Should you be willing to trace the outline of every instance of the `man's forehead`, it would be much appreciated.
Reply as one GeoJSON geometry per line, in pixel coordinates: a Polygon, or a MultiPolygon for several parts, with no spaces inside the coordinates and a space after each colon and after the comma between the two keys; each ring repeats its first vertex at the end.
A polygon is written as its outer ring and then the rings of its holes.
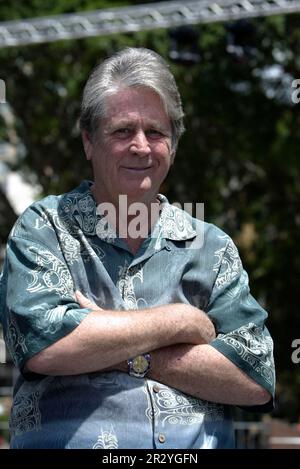
{"type": "Polygon", "coordinates": [[[145,116],[141,116],[136,113],[128,111],[129,112],[120,113],[116,115],[104,118],[104,123],[109,126],[109,125],[113,126],[118,125],[136,125],[141,123],[147,125],[155,125],[166,126],[168,123],[168,119],[160,119],[156,116],[150,116],[152,115],[145,116]]]}
{"type": "Polygon", "coordinates": [[[148,88],[137,88],[139,89],[131,88],[133,89],[127,88],[128,89],[123,89],[109,96],[105,100],[106,116],[111,117],[117,115],[123,115],[130,112],[134,112],[149,116],[153,115],[154,118],[159,114],[162,116],[166,116],[166,112],[162,101],[156,92],[148,88]]]}
{"type": "Polygon", "coordinates": [[[122,88],[117,91],[106,97],[106,101],[111,105],[116,104],[123,104],[127,105],[133,102],[135,103],[142,104],[145,102],[161,102],[161,98],[152,88],[146,87],[141,86],[139,87],[132,87],[122,88]]]}

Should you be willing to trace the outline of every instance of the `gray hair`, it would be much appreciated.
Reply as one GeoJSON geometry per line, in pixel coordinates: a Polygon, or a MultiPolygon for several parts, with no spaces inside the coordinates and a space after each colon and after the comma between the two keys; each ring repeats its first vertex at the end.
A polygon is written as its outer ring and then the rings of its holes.
{"type": "Polygon", "coordinates": [[[99,119],[105,117],[105,102],[106,98],[122,89],[129,87],[137,87],[141,86],[150,88],[158,94],[171,121],[172,133],[172,152],[175,153],[179,139],[184,131],[183,117],[184,115],[179,92],[174,77],[170,71],[168,65],[162,57],[153,51],[145,48],[135,48],[129,47],[119,51],[98,65],[92,72],[84,88],[79,124],[82,131],[84,129],[93,135],[98,127],[99,119]]]}

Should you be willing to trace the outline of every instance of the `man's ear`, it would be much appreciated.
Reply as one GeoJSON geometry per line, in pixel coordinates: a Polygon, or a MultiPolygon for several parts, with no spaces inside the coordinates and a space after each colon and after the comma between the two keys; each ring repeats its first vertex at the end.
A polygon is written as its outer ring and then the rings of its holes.
{"type": "Polygon", "coordinates": [[[86,159],[88,160],[92,160],[93,152],[93,145],[91,137],[91,134],[85,129],[83,129],[81,133],[84,149],[86,155],[86,159]]]}

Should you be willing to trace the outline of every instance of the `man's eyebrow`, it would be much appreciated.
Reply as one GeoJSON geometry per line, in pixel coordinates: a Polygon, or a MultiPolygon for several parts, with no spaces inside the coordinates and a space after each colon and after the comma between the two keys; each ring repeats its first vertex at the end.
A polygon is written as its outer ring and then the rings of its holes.
{"type": "MultiPolygon", "coordinates": [[[[106,130],[109,131],[122,127],[126,127],[133,128],[136,124],[136,122],[125,118],[119,120],[115,122],[111,122],[110,124],[107,124],[106,130]]],[[[171,130],[166,126],[165,126],[154,120],[150,120],[146,122],[146,126],[152,128],[159,130],[163,132],[168,132],[171,130]]]]}
{"type": "Polygon", "coordinates": [[[169,130],[168,127],[163,125],[158,122],[154,121],[149,121],[149,127],[151,127],[157,130],[159,130],[163,132],[169,132],[170,128],[169,130]]]}
{"type": "Polygon", "coordinates": [[[115,122],[112,122],[106,125],[106,126],[108,130],[112,130],[116,128],[123,127],[132,127],[136,124],[134,122],[130,121],[127,119],[122,119],[115,122]]]}

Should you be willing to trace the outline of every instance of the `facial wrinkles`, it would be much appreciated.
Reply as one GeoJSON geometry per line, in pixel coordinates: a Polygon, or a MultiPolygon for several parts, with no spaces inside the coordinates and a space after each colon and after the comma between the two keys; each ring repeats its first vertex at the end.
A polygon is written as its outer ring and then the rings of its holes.
{"type": "Polygon", "coordinates": [[[112,96],[107,103],[107,116],[101,119],[94,141],[93,160],[94,174],[96,175],[97,193],[98,200],[111,200],[115,202],[118,194],[127,194],[135,200],[142,200],[147,203],[154,198],[169,169],[171,160],[171,123],[158,98],[153,92],[145,90],[124,90],[118,95],[112,96]]]}
{"type": "Polygon", "coordinates": [[[148,121],[147,124],[154,125],[158,122],[162,125],[163,129],[170,132],[171,131],[169,119],[162,105],[160,98],[149,89],[144,89],[142,94],[140,88],[134,89],[135,88],[128,89],[128,94],[121,93],[116,100],[112,99],[109,100],[109,104],[106,115],[107,119],[104,118],[104,122],[110,119],[113,121],[116,119],[120,121],[124,120],[125,122],[132,119],[138,119],[143,121],[146,117],[148,121]],[[153,108],[149,108],[149,97],[153,104],[153,108]],[[134,111],[128,112],[128,111],[134,107],[134,111]],[[158,107],[155,102],[160,104],[158,107]]]}
{"type": "Polygon", "coordinates": [[[99,141],[102,151],[106,148],[110,151],[110,145],[114,145],[115,149],[118,151],[126,150],[127,144],[129,145],[132,140],[140,140],[147,139],[152,150],[158,150],[165,146],[168,153],[171,154],[172,149],[171,130],[171,124],[167,115],[163,107],[157,106],[155,102],[160,99],[151,91],[147,90],[141,94],[139,90],[128,90],[128,94],[122,94],[109,100],[107,108],[107,115],[101,120],[95,140],[95,147],[99,141]],[[119,134],[118,129],[121,129],[119,134]],[[149,100],[151,104],[149,107],[149,100]]]}
{"type": "Polygon", "coordinates": [[[161,122],[160,120],[156,119],[152,119],[146,118],[136,113],[126,113],[126,116],[122,117],[122,115],[106,119],[103,120],[103,130],[105,135],[108,135],[121,128],[127,128],[133,130],[141,129],[146,132],[151,130],[155,130],[162,133],[165,136],[171,138],[170,126],[161,122]]]}

